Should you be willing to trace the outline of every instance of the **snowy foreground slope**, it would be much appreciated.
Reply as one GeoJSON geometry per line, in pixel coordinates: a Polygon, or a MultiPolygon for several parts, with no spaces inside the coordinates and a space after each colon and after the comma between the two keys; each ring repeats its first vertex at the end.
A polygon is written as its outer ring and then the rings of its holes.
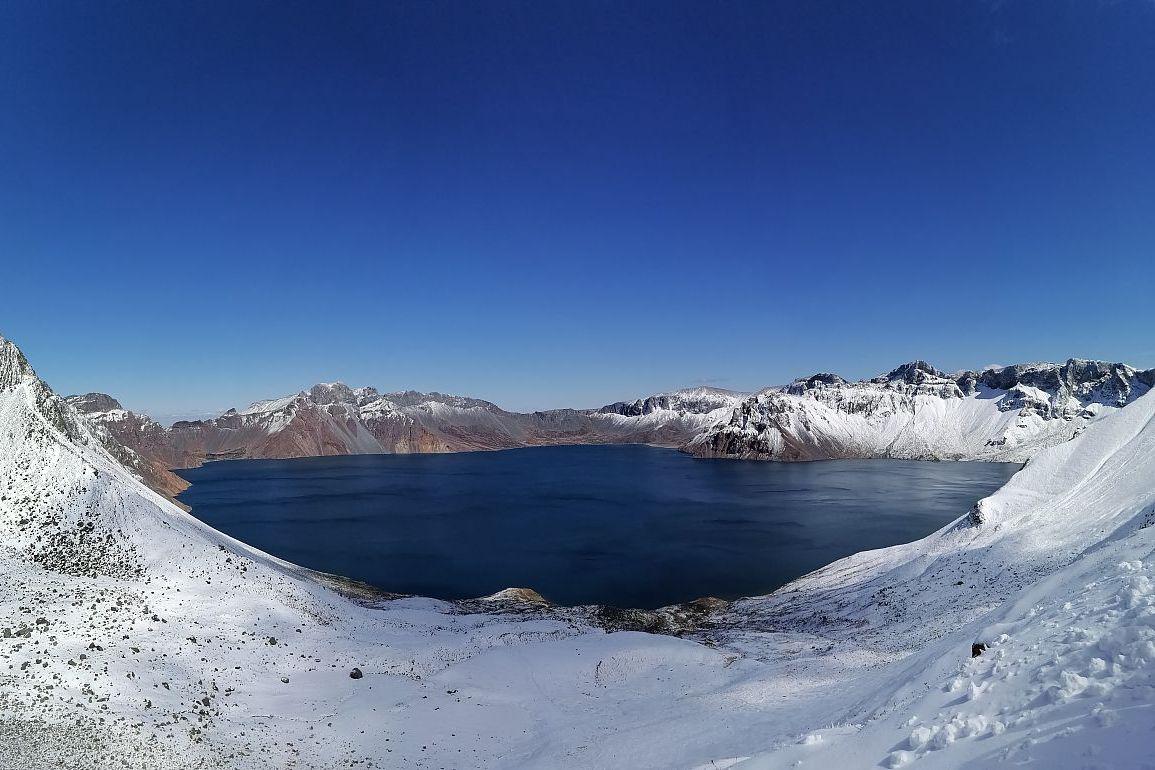
{"type": "Polygon", "coordinates": [[[506,603],[472,614],[444,602],[411,598],[368,606],[335,594],[301,570],[216,533],[142,485],[108,449],[108,440],[38,380],[14,346],[0,338],[0,751],[3,768],[676,767],[871,767],[912,763],[917,767],[992,767],[1033,759],[1037,767],[1142,767],[1155,723],[1155,526],[1155,430],[1155,397],[1143,396],[1091,425],[1077,439],[1041,452],[1009,484],[959,521],[918,543],[852,556],[772,594],[736,603],[691,639],[635,633],[604,633],[579,610],[535,610],[506,603]],[[972,661],[971,643],[992,645],[972,661]]]}
{"type": "Polygon", "coordinates": [[[889,663],[872,676],[876,689],[864,697],[847,698],[845,712],[827,716],[840,727],[812,732],[798,744],[758,757],[749,767],[856,765],[863,757],[894,768],[917,760],[920,767],[988,767],[1033,761],[1040,767],[1149,767],[1155,728],[1155,453],[1155,397],[1148,395],[1087,429],[1080,438],[1042,452],[1001,489],[960,520],[919,542],[851,556],[797,581],[773,595],[735,603],[722,638],[752,654],[779,654],[783,637],[793,636],[800,661],[815,653],[831,661],[855,661],[866,654],[889,663]],[[967,659],[971,643],[990,645],[977,659],[967,659]],[[821,637],[821,644],[807,643],[809,633],[821,637]]]}
{"type": "Polygon", "coordinates": [[[948,375],[920,360],[903,365],[885,375],[853,383],[833,374],[820,374],[751,396],[736,407],[727,420],[720,421],[693,438],[685,448],[698,456],[792,461],[849,458],[880,458],[1024,461],[1043,448],[1067,441],[1094,421],[1133,401],[1155,386],[1155,370],[1140,371],[1124,364],[1072,359],[1063,364],[1024,364],[948,375]]]}

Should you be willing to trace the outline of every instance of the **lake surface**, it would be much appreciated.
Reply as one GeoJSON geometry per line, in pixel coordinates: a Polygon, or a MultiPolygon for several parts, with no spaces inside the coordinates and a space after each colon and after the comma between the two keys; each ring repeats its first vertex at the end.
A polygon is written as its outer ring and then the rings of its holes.
{"type": "Polygon", "coordinates": [[[367,455],[300,459],[217,462],[179,473],[193,484],[181,497],[199,519],[243,541],[295,563],[367,582],[386,590],[450,599],[482,596],[507,587],[530,587],[561,604],[595,603],[651,608],[708,595],[729,598],[766,593],[805,573],[854,552],[910,541],[936,530],[1002,485],[1021,466],[1014,464],[872,460],[790,463],[695,459],[673,450],[634,445],[552,447],[440,455],[367,455]]]}

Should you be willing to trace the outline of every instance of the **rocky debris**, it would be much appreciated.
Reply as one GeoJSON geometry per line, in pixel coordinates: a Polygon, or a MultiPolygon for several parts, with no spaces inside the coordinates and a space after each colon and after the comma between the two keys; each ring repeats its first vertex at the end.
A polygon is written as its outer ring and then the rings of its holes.
{"type": "Polygon", "coordinates": [[[634,631],[674,636],[700,633],[708,629],[712,618],[728,609],[731,602],[713,597],[704,597],[689,602],[651,610],[629,609],[604,606],[587,607],[585,616],[590,623],[609,632],[634,631]]]}
{"type": "Polygon", "coordinates": [[[409,595],[386,591],[367,583],[338,575],[318,571],[294,565],[293,569],[302,575],[351,600],[370,606],[383,602],[405,598],[409,595]]]}
{"type": "Polygon", "coordinates": [[[709,629],[714,618],[727,610],[731,606],[729,601],[713,597],[703,597],[692,601],[651,610],[615,607],[607,605],[589,605],[569,607],[552,604],[531,589],[506,589],[487,597],[448,602],[456,611],[466,614],[488,614],[496,612],[527,619],[551,619],[586,624],[609,632],[628,631],[639,631],[667,636],[680,636],[702,632],[709,629]]]}
{"type": "Polygon", "coordinates": [[[536,591],[530,588],[507,588],[485,597],[481,597],[480,601],[491,602],[509,602],[548,605],[548,601],[536,591]]]}

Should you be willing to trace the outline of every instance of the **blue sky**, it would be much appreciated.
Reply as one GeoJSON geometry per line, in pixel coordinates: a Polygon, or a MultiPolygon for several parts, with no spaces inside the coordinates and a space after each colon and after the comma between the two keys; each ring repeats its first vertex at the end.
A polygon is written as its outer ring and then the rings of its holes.
{"type": "Polygon", "coordinates": [[[1151,313],[1155,283],[1155,2],[643,2],[87,3],[14,0],[0,7],[0,332],[22,345],[42,375],[61,392],[102,390],[160,416],[219,409],[328,380],[472,394],[517,409],[591,405],[699,382],[745,390],[825,369],[860,378],[921,357],[947,369],[1082,355],[1155,366],[1151,313]]]}

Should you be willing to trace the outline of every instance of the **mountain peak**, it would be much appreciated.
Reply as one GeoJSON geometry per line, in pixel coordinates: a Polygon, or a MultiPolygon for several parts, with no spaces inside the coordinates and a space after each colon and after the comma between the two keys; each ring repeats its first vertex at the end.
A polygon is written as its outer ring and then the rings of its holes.
{"type": "Polygon", "coordinates": [[[0,335],[0,391],[8,390],[14,388],[22,382],[28,379],[33,379],[37,376],[22,352],[14,343],[0,335]]]}
{"type": "Polygon", "coordinates": [[[924,360],[916,360],[899,366],[886,375],[884,379],[893,381],[901,380],[911,384],[918,384],[929,378],[942,379],[946,375],[924,360]]]}
{"type": "Polygon", "coordinates": [[[309,397],[316,403],[323,405],[334,403],[342,403],[355,404],[357,400],[353,390],[341,381],[320,383],[313,386],[308,392],[309,397]]]}
{"type": "Polygon", "coordinates": [[[123,406],[112,396],[102,393],[86,393],[86,394],[66,396],[65,400],[80,412],[86,414],[100,413],[123,410],[123,406]]]}
{"type": "Polygon", "coordinates": [[[848,381],[839,375],[833,373],[823,372],[803,378],[798,378],[783,388],[785,392],[797,395],[803,394],[810,390],[823,387],[840,387],[848,385],[848,381]]]}

